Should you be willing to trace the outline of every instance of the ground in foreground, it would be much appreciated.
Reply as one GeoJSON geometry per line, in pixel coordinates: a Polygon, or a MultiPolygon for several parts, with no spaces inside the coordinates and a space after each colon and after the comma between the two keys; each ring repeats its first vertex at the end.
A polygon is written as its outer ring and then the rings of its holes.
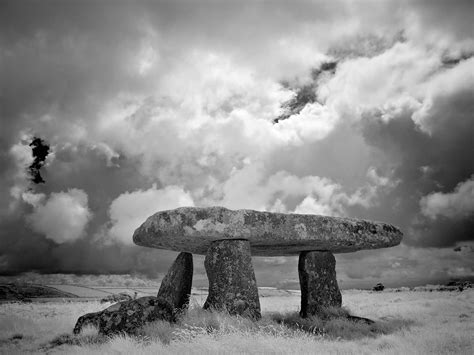
{"type": "Polygon", "coordinates": [[[88,329],[77,337],[69,336],[78,317],[85,313],[98,311],[108,306],[97,302],[10,303],[0,304],[0,353],[18,353],[33,352],[92,354],[132,353],[136,354],[171,353],[220,353],[224,352],[253,353],[342,353],[346,354],[377,353],[397,354],[402,353],[435,353],[472,354],[474,349],[474,290],[470,289],[463,292],[376,292],[351,290],[343,292],[343,305],[351,314],[376,320],[380,327],[373,329],[348,328],[348,324],[335,322],[331,329],[313,328],[299,329],[291,324],[299,307],[299,295],[262,297],[261,302],[264,318],[256,325],[242,318],[231,317],[221,314],[209,314],[198,309],[205,299],[201,296],[194,296],[190,312],[179,325],[173,326],[158,322],[148,326],[141,337],[118,336],[113,338],[103,338],[95,336],[96,330],[88,329]]]}

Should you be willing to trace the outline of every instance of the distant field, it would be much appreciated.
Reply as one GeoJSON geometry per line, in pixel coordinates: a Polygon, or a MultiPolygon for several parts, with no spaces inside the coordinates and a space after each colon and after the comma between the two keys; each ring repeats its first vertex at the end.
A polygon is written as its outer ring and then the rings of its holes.
{"type": "Polygon", "coordinates": [[[110,295],[115,294],[124,293],[132,295],[136,292],[138,297],[153,295],[156,295],[158,291],[158,287],[150,287],[146,288],[142,287],[112,287],[90,286],[66,285],[47,285],[62,291],[74,294],[78,297],[85,297],[89,298],[92,297],[101,298],[110,295]]]}
{"type": "Polygon", "coordinates": [[[192,296],[190,314],[195,314],[186,319],[185,323],[173,327],[159,323],[149,331],[152,336],[142,338],[118,337],[97,342],[94,337],[95,330],[89,329],[82,335],[76,338],[69,336],[57,337],[64,333],[70,334],[77,318],[85,313],[97,311],[107,307],[98,301],[84,302],[65,302],[0,304],[0,353],[10,354],[32,352],[91,354],[132,354],[220,353],[224,352],[255,353],[309,353],[362,354],[373,353],[398,354],[474,354],[474,289],[461,292],[416,292],[410,291],[398,292],[386,291],[379,293],[355,290],[343,291],[343,305],[354,315],[366,317],[388,325],[400,325],[387,333],[369,337],[335,338],[287,329],[271,321],[272,313],[298,312],[300,302],[299,295],[290,292],[264,289],[261,299],[263,319],[255,326],[243,321],[218,316],[215,320],[218,331],[208,333],[196,317],[207,316],[198,309],[205,299],[205,293],[196,294],[192,296]],[[68,341],[57,341],[64,338],[68,341]]]}
{"type": "Polygon", "coordinates": [[[49,285],[47,286],[53,287],[61,291],[70,293],[75,295],[78,297],[97,297],[97,298],[106,296],[111,294],[109,292],[100,290],[101,289],[88,287],[72,285],[49,285]]]}

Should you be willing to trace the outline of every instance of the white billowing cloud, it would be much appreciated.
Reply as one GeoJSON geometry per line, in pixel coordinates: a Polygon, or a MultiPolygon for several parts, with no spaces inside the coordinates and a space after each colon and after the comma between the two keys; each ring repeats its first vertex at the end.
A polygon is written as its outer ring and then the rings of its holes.
{"type": "Polygon", "coordinates": [[[110,206],[109,213],[112,224],[108,234],[115,240],[124,244],[129,245],[133,244],[132,237],[134,230],[138,227],[151,215],[161,210],[165,210],[188,206],[194,206],[193,198],[179,186],[168,186],[162,189],[157,189],[155,185],[147,190],[139,190],[132,192],[126,192],[122,194],[113,201],[110,206]]]}
{"type": "Polygon", "coordinates": [[[398,180],[393,180],[389,177],[379,175],[374,167],[369,167],[366,175],[367,179],[367,184],[359,188],[353,193],[345,198],[345,203],[350,206],[359,205],[368,208],[374,206],[378,198],[381,193],[386,193],[390,191],[401,182],[398,180]]]}
{"type": "Polygon", "coordinates": [[[306,214],[327,215],[331,216],[335,214],[331,207],[312,196],[307,196],[296,208],[294,212],[300,214],[306,214]]]}
{"type": "Polygon", "coordinates": [[[396,44],[391,48],[372,58],[363,57],[347,60],[339,65],[334,77],[318,89],[318,94],[327,106],[333,107],[336,112],[349,118],[356,119],[364,112],[378,110],[381,118],[388,119],[392,117],[394,113],[407,107],[413,110],[420,106],[419,100],[422,93],[419,86],[441,66],[439,52],[429,52],[424,48],[416,46],[409,42],[396,44]]]}
{"type": "MultiPolygon", "coordinates": [[[[251,70],[234,64],[224,55],[208,53],[194,53],[189,62],[185,61],[162,77],[158,78],[159,86],[157,94],[149,97],[123,96],[108,104],[99,121],[95,140],[110,142],[110,146],[124,152],[128,156],[137,156],[142,160],[143,173],[156,174],[155,164],[163,161],[173,166],[186,164],[198,165],[193,168],[199,169],[198,159],[213,157],[206,162],[214,161],[222,168],[221,160],[234,162],[258,151],[268,151],[269,147],[278,144],[279,137],[271,134],[272,126],[271,119],[278,116],[281,103],[291,98],[294,93],[271,80],[259,77],[251,70]]],[[[161,179],[166,179],[168,171],[160,164],[159,174],[161,179]]]]}
{"type": "Polygon", "coordinates": [[[104,141],[115,151],[124,152],[127,157],[136,157],[141,160],[142,173],[159,179],[165,185],[173,184],[206,185],[213,174],[220,180],[227,178],[234,167],[240,168],[244,159],[249,158],[254,162],[264,161],[268,155],[289,146],[298,146],[324,139],[334,130],[338,122],[338,116],[333,110],[317,103],[308,104],[300,113],[276,124],[271,121],[281,113],[281,105],[296,94],[270,78],[260,76],[255,70],[241,65],[224,54],[195,51],[191,57],[159,79],[157,94],[149,97],[123,96],[108,104],[94,130],[98,134],[93,139],[104,141]]]}
{"type": "Polygon", "coordinates": [[[434,219],[438,216],[443,216],[455,219],[460,218],[464,218],[470,215],[474,214],[474,176],[470,178],[470,179],[458,184],[453,192],[447,193],[435,192],[423,197],[420,201],[420,205],[422,213],[429,218],[434,219]]]}
{"type": "MultiPolygon", "coordinates": [[[[136,64],[136,67],[139,75],[142,76],[148,74],[159,61],[160,57],[159,53],[156,48],[150,43],[148,43],[152,41],[143,41],[146,42],[142,44],[142,47],[138,53],[136,64]]],[[[155,40],[157,39],[153,38],[155,40]]]]}
{"type": "Polygon", "coordinates": [[[26,191],[21,194],[21,197],[23,201],[32,206],[35,208],[37,208],[43,204],[45,199],[46,199],[46,195],[42,193],[35,193],[31,191],[26,191]]]}
{"type": "Polygon", "coordinates": [[[374,168],[370,168],[367,172],[369,183],[357,189],[351,193],[344,191],[344,187],[328,178],[311,175],[300,177],[285,171],[279,171],[269,175],[261,164],[253,164],[249,162],[240,169],[235,169],[228,180],[223,183],[216,198],[205,201],[208,204],[219,204],[232,209],[250,209],[280,212],[289,212],[309,214],[320,214],[336,216],[343,216],[346,212],[346,207],[358,205],[367,208],[374,205],[380,192],[392,188],[397,184],[386,177],[380,176],[376,173],[374,168]]]}
{"type": "Polygon", "coordinates": [[[9,208],[10,212],[14,210],[21,198],[22,193],[25,191],[29,183],[28,174],[27,168],[34,160],[31,149],[26,141],[32,140],[26,134],[22,134],[22,139],[17,143],[12,146],[9,151],[10,156],[12,157],[15,165],[15,172],[13,177],[14,181],[10,189],[10,196],[14,199],[10,201],[9,208]]]}
{"type": "Polygon", "coordinates": [[[80,238],[84,235],[85,229],[92,216],[92,214],[88,207],[88,195],[82,190],[73,188],[65,192],[53,193],[46,199],[43,194],[24,194],[24,200],[34,206],[34,210],[27,218],[33,229],[50,239],[58,243],[62,243],[71,242],[80,238]]]}
{"type": "Polygon", "coordinates": [[[243,209],[266,210],[282,212],[291,211],[295,208],[295,201],[302,201],[306,196],[311,195],[319,199],[321,203],[327,206],[327,210],[331,210],[341,211],[340,196],[341,186],[333,182],[329,179],[316,176],[311,176],[299,177],[291,174],[285,171],[280,171],[268,176],[264,168],[261,164],[255,164],[249,163],[241,169],[235,169],[228,180],[222,185],[220,201],[216,203],[232,209],[243,209]]]}
{"type": "Polygon", "coordinates": [[[291,116],[287,119],[280,122],[275,127],[286,139],[287,143],[294,145],[302,145],[320,140],[328,136],[334,129],[338,121],[338,115],[327,107],[317,103],[309,103],[297,114],[291,116]]]}
{"type": "Polygon", "coordinates": [[[102,142],[97,143],[99,144],[93,145],[92,144],[92,149],[96,151],[106,159],[106,165],[109,167],[116,165],[113,163],[113,159],[115,159],[119,158],[119,154],[113,150],[106,144],[102,142]]]}
{"type": "Polygon", "coordinates": [[[429,47],[412,41],[407,41],[396,44],[392,47],[373,57],[360,57],[343,61],[338,66],[334,76],[321,84],[318,90],[318,97],[324,104],[325,109],[335,113],[336,117],[352,120],[357,120],[364,116],[368,116],[385,121],[408,115],[424,133],[431,133],[453,114],[460,114],[459,120],[469,120],[470,116],[463,113],[464,111],[471,112],[470,108],[461,107],[457,108],[451,108],[452,112],[445,112],[449,99],[468,95],[472,95],[474,84],[474,58],[470,58],[460,61],[457,65],[445,66],[442,61],[446,53],[446,48],[429,47]]]}
{"type": "Polygon", "coordinates": [[[22,169],[24,169],[33,162],[34,158],[33,157],[31,148],[27,142],[31,141],[31,137],[26,135],[22,135],[20,142],[16,143],[10,149],[10,154],[13,158],[17,166],[21,171],[23,175],[27,172],[22,169]]]}
{"type": "Polygon", "coordinates": [[[386,193],[395,187],[400,181],[393,181],[388,177],[380,176],[374,167],[370,167],[367,172],[367,184],[358,188],[352,193],[348,193],[344,191],[343,186],[333,183],[329,183],[328,179],[320,179],[319,182],[326,182],[323,184],[317,184],[313,179],[312,186],[312,190],[308,196],[296,207],[294,213],[311,214],[317,214],[335,216],[347,216],[345,208],[349,206],[360,206],[366,208],[376,205],[377,199],[381,193],[386,193]]]}

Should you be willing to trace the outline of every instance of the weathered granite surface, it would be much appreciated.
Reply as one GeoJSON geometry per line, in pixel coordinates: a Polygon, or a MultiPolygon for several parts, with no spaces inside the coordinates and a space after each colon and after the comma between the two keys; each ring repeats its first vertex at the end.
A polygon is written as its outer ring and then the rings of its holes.
{"type": "Polygon", "coordinates": [[[193,269],[193,264],[192,255],[188,253],[180,253],[168,271],[161,284],[157,297],[148,296],[132,300],[123,301],[115,304],[99,312],[85,314],[78,319],[73,331],[74,334],[79,334],[84,326],[91,325],[98,328],[99,334],[108,335],[115,334],[123,332],[134,335],[145,323],[157,320],[162,320],[170,322],[174,322],[179,313],[188,306],[192,283],[193,269]]]}
{"type": "Polygon", "coordinates": [[[335,266],[336,262],[334,255],[330,252],[310,251],[312,252],[303,252],[300,254],[298,267],[301,292],[301,305],[300,316],[304,318],[312,315],[316,315],[320,313],[321,308],[332,307],[341,307],[342,301],[342,297],[337,282],[335,266]]]}
{"type": "Polygon", "coordinates": [[[301,251],[324,250],[336,253],[352,252],[365,249],[374,249],[394,246],[400,244],[402,237],[402,233],[398,228],[386,223],[344,218],[313,215],[291,214],[261,212],[250,210],[231,210],[221,207],[198,208],[192,207],[183,207],[178,209],[159,212],[148,218],[134,233],[133,240],[138,245],[205,255],[209,247],[213,241],[225,239],[249,239],[252,255],[261,256],[298,255],[301,251]]]}
{"type": "Polygon", "coordinates": [[[220,240],[212,243],[205,258],[205,266],[209,281],[209,293],[203,308],[206,309],[212,308],[220,310],[225,309],[231,314],[236,314],[258,320],[261,316],[257,285],[251,259],[249,242],[246,240],[220,240]]]}
{"type": "Polygon", "coordinates": [[[79,317],[73,331],[74,334],[79,334],[84,326],[89,325],[94,326],[99,329],[99,334],[108,335],[116,333],[123,332],[130,334],[136,334],[137,330],[147,322],[157,319],[154,313],[155,308],[157,304],[157,298],[152,296],[148,296],[129,301],[125,301],[117,303],[109,307],[102,311],[93,313],[89,313],[79,317]]]}
{"type": "Polygon", "coordinates": [[[173,307],[175,309],[181,310],[187,307],[189,303],[189,297],[191,293],[193,270],[193,261],[192,254],[182,252],[177,257],[165,276],[162,281],[157,296],[159,299],[163,299],[170,303],[173,307]]]}

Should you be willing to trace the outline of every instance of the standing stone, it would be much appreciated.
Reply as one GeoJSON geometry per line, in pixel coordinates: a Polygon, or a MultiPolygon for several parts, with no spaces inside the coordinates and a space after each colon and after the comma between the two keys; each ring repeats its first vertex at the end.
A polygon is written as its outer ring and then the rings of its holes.
{"type": "Polygon", "coordinates": [[[172,322],[176,320],[177,314],[188,306],[191,292],[193,271],[193,261],[192,254],[183,252],[178,255],[178,256],[168,271],[168,272],[162,281],[157,296],[157,302],[152,316],[156,319],[160,319],[172,322]]]}
{"type": "Polygon", "coordinates": [[[205,267],[209,281],[209,292],[208,297],[204,305],[204,309],[212,308],[220,310],[225,309],[231,314],[236,314],[258,320],[261,316],[257,285],[251,258],[250,249],[250,245],[248,240],[220,240],[212,243],[207,252],[205,260],[205,267]]]}
{"type": "Polygon", "coordinates": [[[301,308],[300,315],[304,318],[309,316],[318,314],[322,307],[340,307],[342,303],[342,297],[337,283],[335,267],[336,263],[334,255],[328,251],[309,251],[309,252],[300,252],[298,268],[301,290],[301,308]]]}
{"type": "Polygon", "coordinates": [[[100,312],[85,314],[79,318],[73,330],[74,334],[79,334],[85,325],[93,325],[99,329],[99,334],[108,335],[117,334],[123,332],[130,334],[135,335],[144,324],[158,320],[162,320],[170,322],[176,321],[176,317],[180,311],[187,307],[191,290],[193,270],[192,254],[186,253],[180,253],[170,268],[161,285],[157,297],[150,296],[117,303],[100,312]]]}
{"type": "Polygon", "coordinates": [[[157,296],[158,299],[163,299],[169,302],[175,309],[182,309],[187,307],[189,303],[189,297],[191,293],[193,270],[193,259],[192,254],[183,252],[179,254],[161,283],[157,296]]]}

